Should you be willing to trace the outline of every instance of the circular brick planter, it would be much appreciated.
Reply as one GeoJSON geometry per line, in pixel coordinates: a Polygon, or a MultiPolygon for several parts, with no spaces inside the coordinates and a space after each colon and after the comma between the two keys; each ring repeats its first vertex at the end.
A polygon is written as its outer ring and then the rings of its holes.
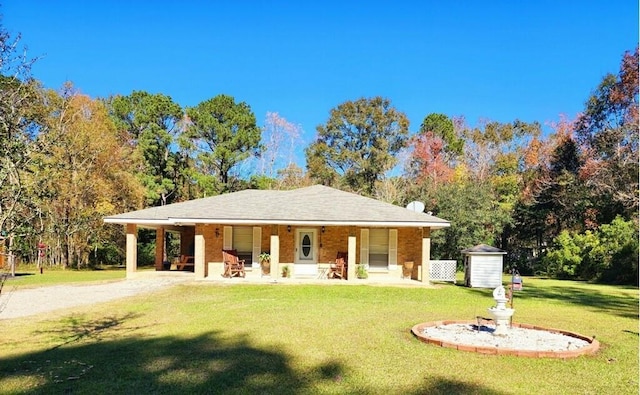
{"type": "Polygon", "coordinates": [[[411,331],[420,341],[442,347],[451,348],[463,351],[495,355],[510,355],[522,357],[545,358],[571,358],[594,353],[599,349],[599,342],[593,338],[569,331],[542,327],[534,325],[517,323],[513,323],[512,326],[527,329],[545,331],[564,335],[585,341],[589,344],[588,345],[574,350],[553,351],[547,350],[542,351],[530,350],[520,350],[511,348],[507,348],[476,346],[465,344],[460,344],[447,340],[432,338],[424,334],[424,329],[428,327],[458,324],[463,324],[474,325],[477,321],[435,321],[433,322],[421,323],[414,326],[411,331]]]}

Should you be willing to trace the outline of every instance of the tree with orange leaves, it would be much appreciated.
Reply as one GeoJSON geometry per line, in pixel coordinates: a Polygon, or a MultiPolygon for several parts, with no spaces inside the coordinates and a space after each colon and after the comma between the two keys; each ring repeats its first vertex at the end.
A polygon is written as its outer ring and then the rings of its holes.
{"type": "Polygon", "coordinates": [[[417,182],[421,183],[426,181],[433,185],[449,182],[453,177],[456,160],[462,153],[464,142],[457,134],[452,120],[444,114],[431,113],[425,118],[417,135],[412,138],[413,150],[410,155],[408,167],[408,172],[417,182]]]}
{"type": "Polygon", "coordinates": [[[582,170],[582,176],[601,202],[612,202],[608,206],[602,208],[603,213],[607,213],[606,223],[617,215],[636,216],[639,201],[638,196],[638,141],[639,131],[638,124],[639,80],[638,73],[639,61],[638,46],[633,53],[628,51],[624,54],[618,75],[607,74],[586,103],[584,113],[579,116],[576,129],[579,142],[583,145],[586,160],[582,170]]]}

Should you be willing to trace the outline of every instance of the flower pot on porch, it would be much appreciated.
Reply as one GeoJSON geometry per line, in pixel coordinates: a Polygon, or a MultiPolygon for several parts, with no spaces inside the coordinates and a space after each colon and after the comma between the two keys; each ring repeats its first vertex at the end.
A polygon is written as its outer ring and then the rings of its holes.
{"type": "Polygon", "coordinates": [[[270,274],[271,269],[270,262],[270,253],[268,252],[263,252],[259,255],[259,259],[261,268],[261,272],[262,276],[269,276],[270,274]]]}
{"type": "Polygon", "coordinates": [[[414,263],[413,261],[405,261],[403,264],[403,278],[407,278],[411,279],[412,278],[414,263]]]}
{"type": "Polygon", "coordinates": [[[271,268],[269,259],[261,262],[261,272],[263,276],[271,275],[270,274],[271,268]]]}

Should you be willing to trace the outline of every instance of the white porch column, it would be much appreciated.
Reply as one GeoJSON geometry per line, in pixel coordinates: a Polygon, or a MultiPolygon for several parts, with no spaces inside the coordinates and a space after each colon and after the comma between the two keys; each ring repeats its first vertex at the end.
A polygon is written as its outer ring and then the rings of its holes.
{"type": "Polygon", "coordinates": [[[196,228],[194,244],[194,272],[196,279],[204,279],[205,275],[205,248],[206,244],[205,238],[203,232],[205,227],[201,225],[197,225],[196,228]]]}
{"type": "Polygon", "coordinates": [[[137,224],[126,224],[126,274],[127,278],[132,277],[135,273],[137,269],[137,224]]]}
{"type": "Polygon", "coordinates": [[[428,283],[430,282],[430,228],[426,228],[428,229],[423,229],[422,244],[422,254],[421,277],[421,282],[428,283]]]}
{"type": "Polygon", "coordinates": [[[348,238],[348,242],[347,273],[347,281],[355,281],[356,277],[356,236],[350,235],[348,238]]]}
{"type": "Polygon", "coordinates": [[[271,259],[270,261],[271,267],[270,265],[271,278],[278,278],[280,273],[279,268],[280,259],[279,258],[279,245],[280,247],[279,239],[279,235],[273,235],[273,233],[270,237],[270,255],[271,259]]]}

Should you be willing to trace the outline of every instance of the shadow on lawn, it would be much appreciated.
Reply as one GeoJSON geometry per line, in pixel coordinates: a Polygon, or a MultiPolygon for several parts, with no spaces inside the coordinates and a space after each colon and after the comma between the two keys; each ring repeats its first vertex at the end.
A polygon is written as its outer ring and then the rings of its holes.
{"type": "Polygon", "coordinates": [[[121,335],[123,331],[130,331],[142,328],[141,327],[129,328],[124,328],[120,325],[126,321],[139,317],[139,314],[129,313],[120,317],[112,316],[90,321],[85,320],[82,316],[70,316],[60,321],[65,325],[62,328],[49,330],[41,330],[35,331],[35,334],[48,334],[58,338],[62,342],[49,349],[51,350],[86,339],[99,340],[104,340],[104,335],[112,336],[121,335]]]}
{"type": "MultiPolygon", "coordinates": [[[[153,338],[141,338],[134,335],[124,336],[127,332],[137,329],[121,325],[138,316],[131,314],[90,321],[77,316],[63,319],[61,327],[37,332],[40,338],[49,334],[57,344],[46,350],[9,358],[0,358],[0,388],[4,383],[38,383],[29,388],[22,387],[11,392],[17,394],[45,393],[50,394],[94,393],[167,393],[171,394],[254,393],[295,394],[318,391],[317,385],[332,393],[376,394],[382,392],[393,393],[395,389],[367,388],[361,384],[349,385],[347,368],[339,362],[331,361],[302,370],[294,368],[292,357],[280,350],[259,348],[253,345],[247,336],[230,339],[219,332],[209,332],[194,336],[168,336],[153,338]]],[[[478,385],[442,378],[429,378],[421,387],[407,393],[420,394],[446,394],[457,393],[500,394],[478,385]]]]}
{"type": "Polygon", "coordinates": [[[444,378],[440,378],[432,382],[426,384],[419,390],[413,393],[416,395],[427,394],[441,394],[445,395],[456,394],[473,394],[496,395],[501,395],[505,393],[491,390],[477,384],[467,383],[444,378]]]}
{"type": "MultiPolygon", "coordinates": [[[[515,297],[514,302],[517,303],[518,299],[545,299],[564,303],[584,306],[598,312],[612,314],[626,318],[638,318],[638,298],[629,295],[606,293],[593,289],[588,289],[575,286],[571,286],[572,282],[567,281],[566,286],[550,285],[541,287],[525,283],[522,290],[515,292],[515,297]]],[[[492,298],[492,290],[486,289],[468,288],[469,291],[481,294],[490,299],[492,298]]]]}
{"type": "Polygon", "coordinates": [[[32,377],[38,383],[35,388],[22,390],[15,393],[134,393],[263,393],[296,394],[323,380],[331,385],[339,385],[345,373],[344,368],[340,363],[332,362],[316,366],[305,372],[295,371],[292,367],[291,357],[279,350],[258,348],[245,336],[229,339],[217,332],[209,332],[194,336],[168,336],[153,338],[125,337],[116,328],[134,316],[122,316],[93,321],[84,321],[77,317],[63,321],[63,327],[39,333],[52,335],[59,344],[46,350],[16,357],[0,358],[0,388],[3,380],[19,380],[24,377],[32,377]]]}

